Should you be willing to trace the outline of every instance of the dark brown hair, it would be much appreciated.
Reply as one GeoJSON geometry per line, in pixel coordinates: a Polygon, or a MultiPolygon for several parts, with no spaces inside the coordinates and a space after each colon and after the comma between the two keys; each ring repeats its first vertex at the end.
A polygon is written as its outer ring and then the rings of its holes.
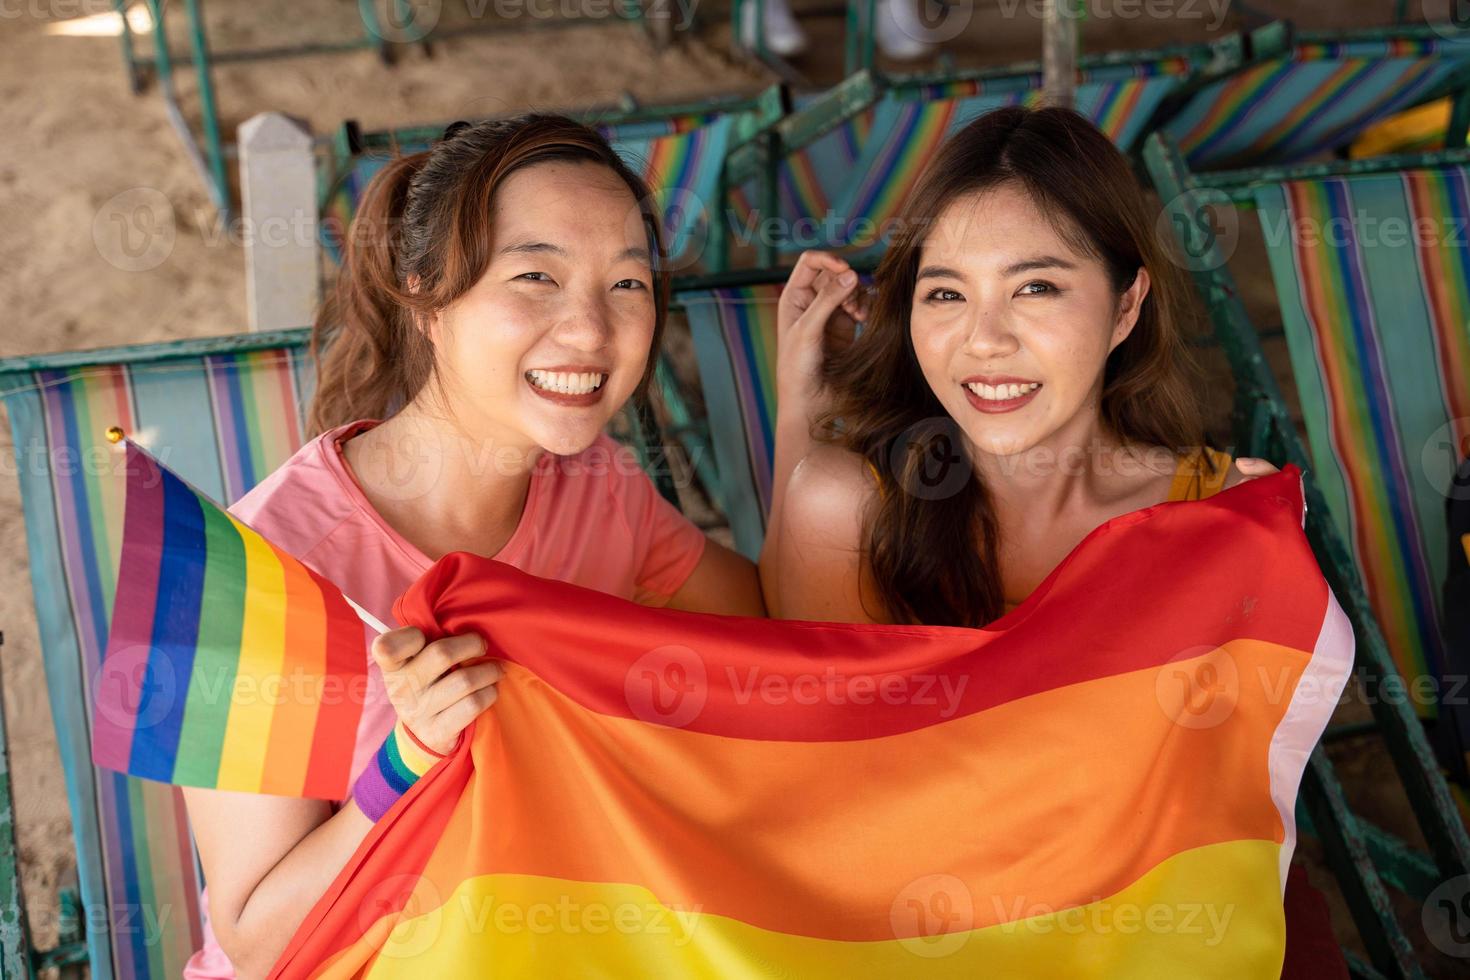
{"type": "Polygon", "coordinates": [[[443,309],[476,284],[491,261],[491,204],[508,175],[530,165],[552,161],[588,161],[606,166],[629,187],[640,211],[654,265],[655,326],[648,363],[634,397],[642,397],[652,375],[667,316],[669,283],[659,224],[649,188],[596,130],[561,115],[528,114],[508,119],[453,124],[431,149],[395,158],[373,177],[363,194],[349,232],[337,281],[317,315],[311,347],[318,366],[318,382],[308,418],[311,435],[361,417],[385,418],[411,401],[435,375],[433,343],[417,325],[417,318],[443,309]]]}
{"type": "Polygon", "coordinates": [[[1006,107],[983,115],[950,138],[918,180],[875,276],[876,295],[867,325],[848,349],[825,364],[824,377],[835,393],[831,410],[817,422],[817,432],[865,458],[880,475],[881,495],[864,519],[864,554],[888,616],[898,622],[977,626],[999,617],[1005,608],[998,561],[999,527],[986,486],[969,465],[963,438],[922,374],[910,335],[910,315],[924,233],[956,197],[1010,183],[1024,189],[1074,248],[1101,259],[1119,294],[1131,285],[1140,266],[1148,270],[1152,284],[1132,333],[1107,357],[1101,405],[1103,423],[1126,444],[1182,450],[1205,442],[1200,410],[1194,392],[1194,369],[1183,327],[1189,311],[1178,271],[1157,243],[1145,200],[1126,159],[1090,121],[1070,109],[1006,107]],[[934,474],[925,468],[937,457],[961,464],[942,481],[942,492],[926,492],[934,474]]]}

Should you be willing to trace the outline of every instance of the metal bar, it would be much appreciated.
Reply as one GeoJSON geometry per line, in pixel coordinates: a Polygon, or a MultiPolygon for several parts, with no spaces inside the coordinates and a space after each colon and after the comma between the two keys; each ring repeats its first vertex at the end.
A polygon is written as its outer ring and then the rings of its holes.
{"type": "MultiPolygon", "coordinates": [[[[770,130],[758,140],[762,175],[759,185],[761,194],[759,205],[760,220],[758,227],[769,228],[768,222],[779,217],[778,185],[780,164],[782,153],[779,133],[770,130]]],[[[761,233],[757,242],[757,264],[763,267],[773,267],[778,263],[779,247],[769,234],[761,233]]]]}
{"type": "Polygon", "coordinates": [[[1073,106],[1075,100],[1078,40],[1077,17],[1072,8],[1073,0],[1047,0],[1044,8],[1043,31],[1043,90],[1047,102],[1053,105],[1069,108],[1073,106]]]}
{"type": "Polygon", "coordinates": [[[765,6],[766,0],[754,0],[755,5],[754,24],[755,55],[762,61],[766,61],[770,55],[765,34],[765,6]]]}
{"type": "MultiPolygon", "coordinates": [[[[590,124],[615,126],[657,121],[671,116],[710,113],[754,112],[758,114],[770,111],[772,95],[780,86],[772,86],[755,96],[743,95],[722,95],[699,101],[640,105],[630,108],[622,105],[612,104],[565,110],[567,115],[590,124]]],[[[415,125],[386,130],[369,131],[361,133],[361,151],[394,150],[401,144],[432,142],[442,135],[447,122],[415,125]]]]}
{"type": "MultiPolygon", "coordinates": [[[[1369,822],[1355,817],[1358,829],[1380,878],[1390,886],[1421,902],[1441,883],[1437,870],[1427,855],[1409,846],[1405,841],[1369,822]]],[[[1305,835],[1318,836],[1310,814],[1305,808],[1299,806],[1297,812],[1299,830],[1305,835]]]]}
{"type": "Polygon", "coordinates": [[[161,0],[146,0],[153,23],[153,34],[155,55],[153,61],[159,85],[166,93],[172,82],[172,64],[168,45],[161,0]]]}
{"type": "MultiPolygon", "coordinates": [[[[245,63],[264,60],[273,60],[329,54],[346,53],[379,47],[383,42],[376,37],[337,42],[304,42],[297,44],[209,52],[209,61],[214,65],[222,64],[245,63]]],[[[169,54],[172,64],[192,66],[195,62],[193,55],[186,51],[176,51],[169,54]]],[[[155,58],[143,56],[138,59],[140,66],[151,67],[155,58]]]]}
{"type": "Polygon", "coordinates": [[[876,0],[859,0],[864,12],[865,28],[859,36],[860,40],[861,67],[876,67],[876,0]]]}
{"type": "Polygon", "coordinates": [[[875,70],[874,21],[876,10],[874,0],[847,0],[845,15],[844,50],[845,76],[851,76],[857,72],[875,70]]]}
{"type": "Polygon", "coordinates": [[[1440,22],[1433,24],[1411,24],[1338,30],[1300,30],[1294,32],[1295,44],[1360,43],[1393,40],[1448,40],[1452,42],[1470,39],[1470,29],[1451,22],[1440,22]]]}
{"type": "Polygon", "coordinates": [[[165,112],[172,126],[179,137],[188,160],[200,178],[210,196],[214,197],[216,186],[209,168],[206,164],[191,130],[177,102],[173,86],[172,64],[169,53],[161,0],[146,0],[153,21],[154,31],[155,60],[158,84],[165,104],[165,112]]]}
{"type": "Polygon", "coordinates": [[[191,48],[195,64],[205,145],[210,175],[210,185],[213,189],[212,197],[223,219],[228,223],[231,208],[228,178],[222,153],[218,113],[213,84],[212,69],[199,0],[185,0],[185,9],[188,21],[191,48]]]}
{"type": "Polygon", "coordinates": [[[1398,923],[1389,897],[1376,871],[1355,817],[1348,808],[1330,763],[1319,746],[1312,752],[1302,779],[1301,797],[1331,866],[1337,871],[1338,884],[1358,926],[1360,936],[1375,967],[1391,978],[1419,978],[1425,975],[1414,958],[1413,949],[1398,923]]]}
{"type": "MultiPolygon", "coordinates": [[[[774,125],[783,152],[788,154],[799,151],[863,111],[877,100],[882,90],[882,82],[875,73],[862,71],[840,83],[802,109],[788,114],[774,125]]],[[[756,146],[748,145],[732,150],[727,163],[733,187],[762,177],[764,162],[756,146]]]]}
{"type": "Polygon", "coordinates": [[[228,221],[228,213],[216,197],[217,188],[212,175],[192,131],[179,106],[171,86],[162,89],[165,112],[174,130],[179,138],[188,161],[223,217],[228,221]]]}
{"type": "Polygon", "coordinates": [[[653,460],[649,453],[652,447],[663,448],[663,440],[652,405],[646,392],[633,398],[628,408],[632,419],[632,436],[645,470],[650,476],[661,495],[677,509],[681,509],[676,486],[667,465],[652,466],[653,460]]]}
{"type": "Polygon", "coordinates": [[[1470,86],[1463,88],[1452,97],[1452,106],[1450,120],[1445,133],[1445,149],[1453,149],[1465,147],[1467,140],[1467,131],[1470,131],[1470,86]]]}
{"type": "Polygon", "coordinates": [[[665,432],[678,440],[688,455],[691,471],[702,484],[711,500],[719,498],[719,476],[714,466],[707,420],[696,420],[683,395],[678,376],[666,357],[660,357],[656,363],[655,374],[658,390],[671,424],[665,432]]]}
{"type": "Polygon", "coordinates": [[[1458,148],[1382,156],[1351,160],[1236,169],[1228,171],[1200,172],[1190,175],[1194,187],[1224,191],[1236,203],[1253,202],[1255,187],[1296,180],[1317,179],[1328,177],[1358,175],[1449,166],[1470,165],[1470,149],[1458,148]]]}
{"type": "Polygon", "coordinates": [[[143,90],[143,80],[138,59],[134,47],[132,30],[127,17],[128,0],[114,0],[114,6],[120,21],[119,37],[130,90],[135,96],[143,90]]]}
{"type": "MultiPolygon", "coordinates": [[[[34,978],[31,948],[31,938],[28,927],[14,829],[14,802],[10,774],[8,732],[5,722],[3,695],[3,683],[0,683],[0,978],[34,978]]],[[[0,634],[0,647],[3,647],[3,634],[0,634]]]]}
{"type": "MultiPolygon", "coordinates": [[[[1218,40],[1206,43],[1177,44],[1139,50],[1080,53],[1076,59],[1076,68],[1083,72],[1107,68],[1182,58],[1201,67],[1223,65],[1234,68],[1243,58],[1244,35],[1234,33],[1218,40]]],[[[1045,63],[1040,58],[951,72],[882,73],[885,88],[895,90],[960,81],[991,81],[1019,75],[1042,75],[1045,63]]]]}
{"type": "Polygon", "coordinates": [[[1386,980],[1384,975],[1362,960],[1354,951],[1344,948],[1342,952],[1346,961],[1350,977],[1354,980],[1386,980]]]}

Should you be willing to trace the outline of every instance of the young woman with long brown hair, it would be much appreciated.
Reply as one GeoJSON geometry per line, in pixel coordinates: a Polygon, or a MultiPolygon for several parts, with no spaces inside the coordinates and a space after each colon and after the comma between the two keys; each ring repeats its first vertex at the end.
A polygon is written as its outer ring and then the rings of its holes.
{"type": "MultiPolygon", "coordinates": [[[[870,305],[858,299],[857,275],[840,257],[823,253],[804,254],[781,297],[778,321],[778,411],[773,512],[759,567],[771,614],[796,619],[984,626],[1020,604],[1092,530],[1112,518],[1170,500],[1197,499],[1276,468],[1262,459],[1235,459],[1207,445],[1186,333],[1188,309],[1179,272],[1157,243],[1150,210],[1125,158],[1093,124],[1069,109],[1012,107],[985,114],[951,138],[917,184],[875,276],[876,297],[870,305]]],[[[1295,865],[1286,890],[1287,976],[1347,975],[1322,899],[1295,865]]]]}
{"type": "MultiPolygon", "coordinates": [[[[760,615],[764,610],[753,564],[705,537],[657,492],[632,455],[603,432],[615,413],[649,383],[668,308],[667,265],[649,190],[594,130],[561,116],[532,115],[470,126],[456,123],[432,149],[392,161],[369,185],[351,230],[336,290],[315,324],[319,382],[311,414],[317,436],[232,508],[234,514],[335,583],[379,620],[392,624],[392,602],[437,558],[455,549],[492,556],[528,571],[644,602],[711,612],[760,615]]],[[[393,629],[372,641],[363,717],[355,735],[354,796],[343,804],[201,789],[184,791],[208,886],[209,940],[184,971],[189,978],[263,974],[397,793],[455,744],[462,730],[493,702],[500,671],[475,635],[429,642],[415,629],[393,629]]]]}
{"type": "Polygon", "coordinates": [[[761,557],[762,581],[774,613],[788,617],[982,626],[1021,601],[1088,532],[1108,519],[1184,493],[1215,490],[1274,468],[1262,461],[1236,460],[1206,446],[1188,345],[1182,282],[1156,242],[1147,206],[1126,160],[1090,122],[1070,110],[1006,108],[984,115],[951,138],[916,186],[877,272],[871,310],[858,308],[856,278],[841,257],[823,253],[804,254],[782,296],[779,320],[777,456],[773,528],[761,557]],[[867,325],[852,341],[852,315],[867,315],[867,325]],[[824,344],[845,346],[823,362],[824,344]]]}

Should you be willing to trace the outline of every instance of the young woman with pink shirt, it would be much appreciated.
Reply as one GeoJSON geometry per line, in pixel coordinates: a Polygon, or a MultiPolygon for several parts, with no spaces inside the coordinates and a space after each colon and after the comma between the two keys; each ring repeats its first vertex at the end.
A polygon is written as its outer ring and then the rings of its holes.
{"type": "MultiPolygon", "coordinates": [[[[320,434],[233,507],[231,512],[330,579],[375,617],[392,626],[392,603],[438,556],[460,549],[494,557],[526,570],[651,604],[718,613],[761,615],[764,611],[754,565],[705,536],[659,495],[630,452],[603,433],[608,421],[650,380],[667,313],[668,284],[650,191],[594,130],[560,116],[534,115],[452,128],[431,150],[394,160],[370,183],[352,227],[339,280],[315,327],[320,379],[310,421],[320,434]]],[[[427,644],[416,629],[392,629],[378,638],[364,631],[372,662],[354,764],[354,798],[340,803],[195,789],[184,791],[208,886],[206,944],[186,967],[185,977],[264,976],[295,929],[404,785],[454,746],[464,727],[493,702],[500,673],[477,636],[453,637],[427,644]]]]}

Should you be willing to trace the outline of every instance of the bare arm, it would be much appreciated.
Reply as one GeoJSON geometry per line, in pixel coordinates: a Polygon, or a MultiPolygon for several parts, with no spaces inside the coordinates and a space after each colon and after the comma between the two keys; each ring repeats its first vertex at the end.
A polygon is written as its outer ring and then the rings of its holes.
{"type": "Polygon", "coordinates": [[[696,612],[763,617],[767,615],[756,567],[749,559],[713,540],[707,540],[701,560],[685,582],[667,603],[667,607],[696,612]]]}
{"type": "Polygon", "coordinates": [[[779,607],[781,562],[777,559],[786,525],[785,514],[788,485],[797,466],[816,445],[811,428],[829,398],[821,383],[822,366],[829,353],[852,342],[856,322],[867,314],[858,292],[857,276],[845,260],[824,251],[803,252],[781,294],[777,330],[777,410],[772,477],[772,503],[759,562],[760,580],[766,607],[773,616],[789,616],[779,607]]]}
{"type": "Polygon", "coordinates": [[[296,929],[347,862],[373,825],[351,801],[331,817],[327,802],[186,787],[183,792],[208,886],[210,921],[217,938],[241,978],[265,977],[296,929]]]}
{"type": "Polygon", "coordinates": [[[876,492],[861,457],[835,446],[818,446],[794,467],[787,490],[787,502],[777,549],[761,557],[771,560],[776,570],[776,589],[781,618],[864,623],[889,621],[881,600],[872,589],[872,579],[862,555],[863,518],[876,492]]]}
{"type": "MultiPolygon", "coordinates": [[[[268,973],[307,914],[349,860],[374,824],[350,799],[335,815],[327,802],[188,787],[183,793],[209,888],[209,916],[218,941],[241,978],[263,977],[268,973]]],[[[498,663],[484,659],[485,643],[478,635],[455,636],[426,644],[423,632],[407,628],[385,632],[374,641],[373,654],[399,718],[419,740],[436,752],[447,753],[469,723],[493,702],[502,670],[498,663]]]]}

